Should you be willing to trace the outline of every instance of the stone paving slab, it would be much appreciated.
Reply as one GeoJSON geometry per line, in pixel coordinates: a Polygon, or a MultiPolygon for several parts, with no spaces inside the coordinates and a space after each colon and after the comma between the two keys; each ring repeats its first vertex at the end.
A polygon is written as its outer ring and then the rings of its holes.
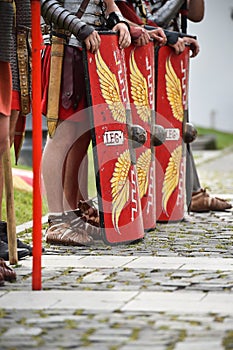
{"type": "Polygon", "coordinates": [[[65,310],[81,309],[85,311],[97,310],[104,311],[114,311],[118,310],[136,312],[178,312],[183,309],[188,313],[224,313],[233,316],[233,293],[223,293],[225,294],[211,292],[207,293],[199,292],[182,292],[177,291],[169,293],[159,292],[155,291],[151,292],[146,292],[106,291],[55,291],[15,291],[7,293],[0,298],[0,307],[6,310],[11,309],[19,309],[42,310],[47,309],[65,310]]]}
{"type": "MultiPolygon", "coordinates": [[[[52,255],[42,255],[42,267],[54,268],[63,267],[67,267],[72,266],[73,268],[77,267],[82,268],[100,268],[98,267],[105,268],[118,268],[123,266],[127,264],[135,259],[134,257],[118,256],[109,256],[111,255],[103,256],[59,256],[59,257],[52,255]]],[[[32,258],[28,258],[22,261],[22,266],[32,266],[32,258]]]]}
{"type": "Polygon", "coordinates": [[[129,268],[155,268],[160,269],[158,268],[177,269],[194,270],[198,269],[205,270],[217,270],[215,269],[222,270],[220,269],[227,270],[233,270],[233,259],[216,258],[188,257],[189,258],[183,257],[139,257],[125,266],[129,268]]]}
{"type": "Polygon", "coordinates": [[[133,292],[95,291],[58,291],[55,290],[51,291],[15,291],[7,293],[0,298],[0,307],[4,309],[26,309],[36,310],[51,309],[77,309],[92,310],[113,311],[122,308],[123,305],[128,302],[137,295],[137,292],[133,292]]]}
{"type": "MultiPolygon", "coordinates": [[[[59,256],[59,257],[52,255],[42,255],[42,259],[41,264],[42,268],[51,269],[56,269],[60,267],[67,268],[67,267],[80,268],[119,268],[123,267],[131,269],[139,268],[142,269],[163,269],[200,270],[206,270],[210,271],[221,270],[233,271],[233,258],[189,257],[169,257],[143,256],[138,256],[134,255],[133,257],[104,255],[100,256],[91,256],[87,257],[83,256],[59,256]]],[[[31,268],[33,259],[29,257],[20,262],[20,268],[26,267],[31,268]]]]}
{"type": "Polygon", "coordinates": [[[128,311],[141,311],[146,312],[150,311],[161,312],[179,312],[179,310],[184,310],[189,313],[208,313],[212,312],[221,313],[226,313],[229,315],[233,315],[233,294],[223,294],[225,295],[215,293],[191,292],[189,293],[176,291],[171,293],[155,292],[143,292],[139,293],[137,297],[123,307],[123,310],[128,311]]]}
{"type": "Polygon", "coordinates": [[[205,340],[199,340],[199,341],[191,339],[187,339],[185,342],[177,344],[174,349],[175,350],[196,350],[205,349],[218,350],[222,349],[222,345],[221,340],[211,340],[213,339],[205,340]]]}

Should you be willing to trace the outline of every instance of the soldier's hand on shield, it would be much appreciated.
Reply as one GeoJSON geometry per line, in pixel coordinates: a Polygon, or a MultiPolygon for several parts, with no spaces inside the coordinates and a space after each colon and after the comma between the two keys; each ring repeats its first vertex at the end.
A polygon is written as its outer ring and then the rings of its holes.
{"type": "Polygon", "coordinates": [[[153,30],[149,30],[148,32],[150,36],[150,38],[156,41],[157,41],[158,45],[160,46],[164,46],[167,42],[167,38],[162,28],[158,27],[153,30]]]}
{"type": "Polygon", "coordinates": [[[101,40],[101,39],[97,31],[94,30],[84,41],[86,45],[87,50],[89,50],[93,53],[96,53],[99,48],[101,40]]]}
{"type": "Polygon", "coordinates": [[[150,40],[150,36],[148,32],[148,31],[141,27],[137,26],[138,27],[131,27],[131,36],[133,40],[133,43],[137,46],[142,46],[148,44],[150,40]]]}
{"type": "Polygon", "coordinates": [[[184,39],[179,37],[176,43],[174,44],[169,44],[169,46],[170,46],[174,49],[176,54],[178,55],[182,53],[185,49],[185,41],[183,40],[184,39]]]}
{"type": "Polygon", "coordinates": [[[192,55],[189,57],[193,57],[197,56],[200,51],[200,47],[197,40],[193,38],[188,37],[184,37],[185,44],[190,46],[190,51],[191,49],[192,55]]]}
{"type": "Polygon", "coordinates": [[[119,22],[114,26],[112,30],[115,31],[119,32],[119,45],[121,49],[130,46],[131,42],[131,38],[130,33],[128,29],[128,27],[125,23],[121,22],[119,22]]]}

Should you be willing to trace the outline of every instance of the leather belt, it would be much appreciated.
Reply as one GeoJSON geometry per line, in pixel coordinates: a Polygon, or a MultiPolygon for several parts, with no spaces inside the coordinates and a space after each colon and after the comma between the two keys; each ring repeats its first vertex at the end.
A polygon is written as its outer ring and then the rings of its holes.
{"type": "Polygon", "coordinates": [[[21,30],[17,32],[17,54],[18,60],[19,78],[20,82],[21,100],[21,109],[23,114],[26,115],[30,112],[30,104],[29,83],[29,74],[28,70],[29,68],[28,47],[27,39],[28,37],[27,31],[21,30]]]}

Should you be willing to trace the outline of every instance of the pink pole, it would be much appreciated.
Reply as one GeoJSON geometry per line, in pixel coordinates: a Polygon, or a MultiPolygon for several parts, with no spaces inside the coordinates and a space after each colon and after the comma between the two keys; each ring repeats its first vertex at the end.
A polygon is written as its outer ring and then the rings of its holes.
{"type": "Polygon", "coordinates": [[[40,171],[42,151],[42,124],[41,101],[41,57],[40,53],[41,47],[40,14],[40,0],[31,0],[32,35],[32,128],[33,132],[32,134],[33,156],[32,155],[33,163],[33,256],[32,279],[32,290],[41,290],[42,285],[41,280],[41,263],[42,241],[42,213],[41,182],[41,176],[40,171]]]}

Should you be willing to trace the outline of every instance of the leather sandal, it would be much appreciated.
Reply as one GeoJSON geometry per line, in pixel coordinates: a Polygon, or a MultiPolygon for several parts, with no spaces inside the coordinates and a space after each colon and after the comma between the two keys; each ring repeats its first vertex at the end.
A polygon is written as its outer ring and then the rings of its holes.
{"type": "Polygon", "coordinates": [[[201,189],[201,190],[192,194],[192,197],[191,202],[189,207],[189,211],[194,212],[199,212],[218,211],[224,211],[233,208],[231,204],[225,200],[217,197],[211,197],[206,191],[206,189],[201,189]]]}
{"type": "Polygon", "coordinates": [[[62,216],[56,217],[49,217],[49,226],[46,231],[45,236],[46,242],[51,244],[62,245],[83,246],[87,246],[92,244],[93,242],[93,238],[88,235],[88,233],[81,228],[76,227],[75,229],[72,228],[68,222],[61,222],[64,217],[62,214],[62,216]]]}
{"type": "Polygon", "coordinates": [[[66,212],[66,217],[65,221],[69,223],[71,227],[74,231],[78,228],[79,229],[80,228],[87,232],[94,240],[102,240],[101,231],[100,227],[97,227],[88,222],[83,215],[83,214],[80,209],[76,209],[78,210],[70,211],[66,212]]]}
{"type": "Polygon", "coordinates": [[[0,258],[0,272],[3,276],[4,280],[7,281],[12,282],[16,280],[16,274],[14,270],[9,266],[7,266],[5,261],[3,260],[5,259],[0,258]]]}

